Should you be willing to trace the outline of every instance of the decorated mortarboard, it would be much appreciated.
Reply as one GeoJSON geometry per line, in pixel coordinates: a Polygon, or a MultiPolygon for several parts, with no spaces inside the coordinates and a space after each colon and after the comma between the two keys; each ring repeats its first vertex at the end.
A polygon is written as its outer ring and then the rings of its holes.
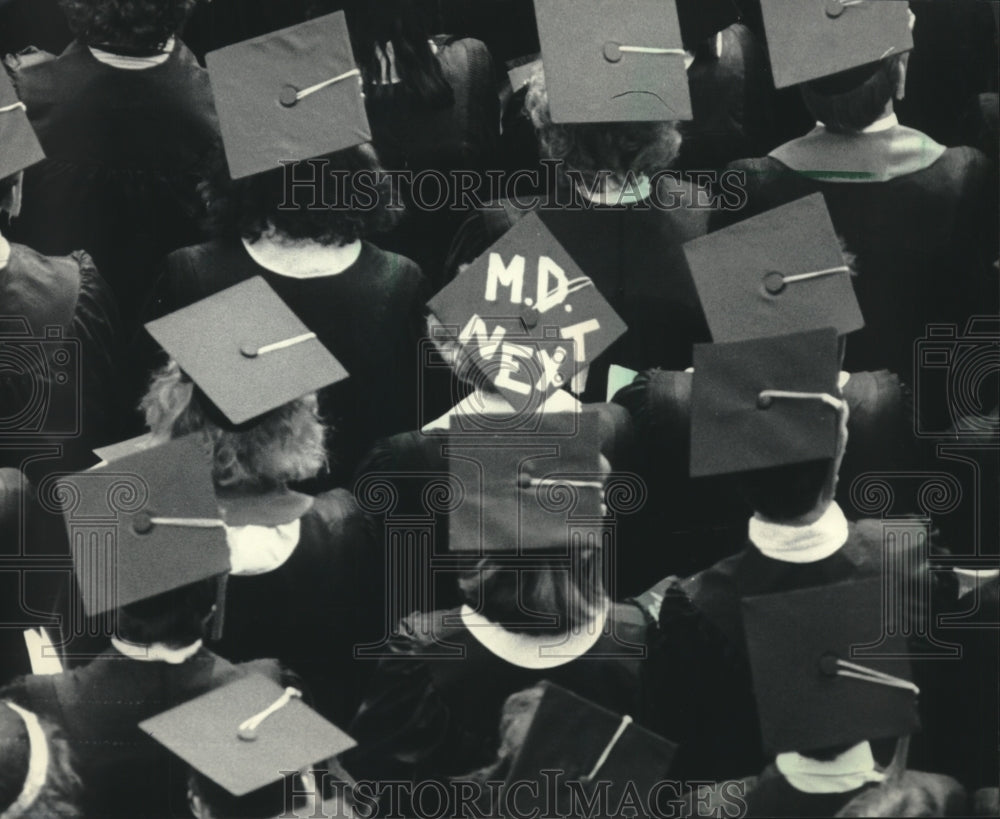
{"type": "Polygon", "coordinates": [[[355,746],[353,739],[302,702],[301,692],[293,688],[285,688],[261,675],[250,675],[140,723],[139,728],[194,769],[234,796],[240,797],[280,780],[284,773],[300,770],[325,761],[355,746]]]}
{"type": "Polygon", "coordinates": [[[63,501],[75,572],[86,612],[91,616],[162,594],[187,585],[229,572],[229,553],[223,523],[220,519],[211,472],[211,455],[197,438],[190,436],[123,457],[111,464],[59,479],[58,498],[63,501]]]}
{"type": "Polygon", "coordinates": [[[534,0],[545,74],[545,81],[552,121],[557,123],[621,122],[691,120],[692,112],[681,32],[674,0],[534,0]]]}
{"type": "Polygon", "coordinates": [[[865,326],[853,287],[851,271],[844,261],[841,247],[822,195],[817,193],[684,244],[685,254],[714,342],[729,342],[805,331],[832,326],[843,336],[865,326]]]}
{"type": "Polygon", "coordinates": [[[508,786],[521,781],[537,781],[542,770],[559,770],[564,781],[579,783],[588,794],[599,788],[598,783],[610,783],[604,794],[608,811],[621,803],[622,790],[633,787],[640,793],[649,793],[653,786],[667,777],[678,745],[636,724],[630,715],[618,714],[545,680],[538,686],[542,693],[521,744],[512,761],[506,780],[508,786]]]}
{"type": "Polygon", "coordinates": [[[691,50],[703,41],[739,21],[740,17],[739,9],[732,0],[676,0],[677,14],[685,48],[691,50]]]}
{"type": "Polygon", "coordinates": [[[455,497],[460,500],[449,514],[449,550],[460,553],[516,554],[543,551],[567,551],[574,521],[600,522],[604,478],[600,464],[599,425],[595,412],[587,411],[539,415],[536,429],[519,433],[470,436],[465,428],[455,422],[444,446],[455,497]]]}
{"type": "Polygon", "coordinates": [[[804,333],[723,344],[694,346],[694,373],[691,398],[691,450],[690,475],[696,477],[738,473],[831,458],[835,455],[841,403],[839,386],[838,339],[833,327],[804,333]]]}
{"type": "Polygon", "coordinates": [[[338,12],[208,53],[206,57],[227,160],[233,180],[278,168],[280,164],[313,158],[368,142],[372,137],[364,103],[363,82],[353,56],[344,12],[338,12]]]}
{"type": "Polygon", "coordinates": [[[904,658],[908,647],[904,635],[885,632],[886,616],[882,603],[882,578],[873,578],[744,599],[741,606],[764,744],[773,753],[814,750],[856,744],[861,741],[910,735],[920,728],[916,704],[919,689],[910,679],[910,664],[904,658]]]}
{"type": "Polygon", "coordinates": [[[15,88],[6,71],[0,69],[0,180],[19,172],[44,159],[45,155],[27,115],[26,106],[19,98],[15,88]]]}
{"type": "Polygon", "coordinates": [[[471,355],[482,372],[515,408],[531,404],[531,398],[542,399],[573,380],[575,374],[594,360],[628,329],[625,324],[536,214],[526,216],[428,302],[428,307],[466,354],[471,355]]]}
{"type": "Polygon", "coordinates": [[[314,391],[347,378],[347,371],[343,367],[259,275],[187,307],[145,325],[150,334],[190,377],[231,424],[239,425],[314,391]]]}
{"type": "Polygon", "coordinates": [[[760,0],[775,87],[780,88],[805,82],[878,61],[888,56],[905,52],[914,47],[910,29],[907,0],[760,0]]]}

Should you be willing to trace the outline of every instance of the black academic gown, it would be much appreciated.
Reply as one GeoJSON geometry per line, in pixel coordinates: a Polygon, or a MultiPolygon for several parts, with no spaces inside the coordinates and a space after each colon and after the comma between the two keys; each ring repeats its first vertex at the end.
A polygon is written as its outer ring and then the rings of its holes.
{"type": "Polygon", "coordinates": [[[11,235],[41,252],[59,256],[82,248],[90,254],[117,296],[124,319],[137,319],[141,296],[150,285],[157,261],[172,250],[200,240],[201,201],[197,189],[206,163],[220,148],[217,119],[207,73],[180,40],[165,63],[145,70],[117,69],[99,62],[84,44],[76,40],[58,57],[37,54],[14,59],[12,76],[47,158],[26,171],[23,209],[11,235]]]}
{"type": "Polygon", "coordinates": [[[0,270],[0,318],[5,342],[11,349],[11,362],[0,387],[0,414],[10,423],[17,417],[17,424],[4,430],[5,445],[0,452],[0,465],[21,468],[36,482],[50,472],[79,470],[95,463],[91,448],[108,443],[119,431],[124,411],[119,386],[119,313],[110,289],[86,252],[76,251],[64,257],[47,257],[24,245],[12,243],[8,265],[0,270]],[[20,367],[25,377],[12,375],[20,367]],[[35,360],[40,351],[44,359],[35,360]]]}
{"type": "Polygon", "coordinates": [[[220,504],[232,525],[234,506],[240,505],[239,525],[276,525],[290,522],[283,512],[294,506],[300,526],[299,542],[285,562],[267,572],[249,575],[230,575],[226,585],[223,636],[210,645],[218,654],[236,662],[272,656],[297,674],[307,687],[315,708],[337,724],[347,724],[358,706],[366,677],[374,667],[354,658],[354,646],[373,642],[381,636],[379,626],[384,604],[384,586],[380,557],[373,538],[350,493],[337,489],[313,499],[294,493],[234,497],[220,494],[220,504]]]}
{"type": "Polygon", "coordinates": [[[659,615],[659,633],[649,656],[659,707],[653,729],[681,745],[671,773],[679,779],[721,780],[743,777],[765,765],[750,668],[744,641],[741,607],[742,597],[779,593],[881,575],[883,567],[883,534],[879,520],[865,520],[850,524],[846,545],[825,559],[810,563],[790,563],[769,558],[749,542],[742,551],[684,580],[669,578],[654,590],[663,597],[659,615]]]}
{"type": "Polygon", "coordinates": [[[459,609],[412,615],[402,622],[400,633],[386,649],[391,655],[382,661],[350,730],[360,746],[343,757],[344,766],[357,778],[424,780],[455,776],[490,765],[495,759],[500,740],[499,723],[503,705],[508,696],[546,679],[615,712],[631,714],[641,724],[647,711],[641,661],[635,649],[646,644],[647,620],[636,607],[615,605],[608,617],[613,633],[604,633],[587,653],[553,669],[525,669],[498,657],[476,640],[458,617],[459,609]],[[447,656],[439,656],[443,646],[447,656]]]}
{"type": "MultiPolygon", "coordinates": [[[[586,203],[586,207],[558,207],[559,199],[548,199],[536,210],[539,217],[627,325],[628,331],[591,364],[583,399],[586,403],[605,401],[608,369],[612,363],[638,370],[654,367],[681,369],[690,366],[693,344],[711,339],[681,245],[707,232],[709,213],[707,192],[688,183],[662,177],[659,198],[661,204],[676,204],[673,208],[658,208],[648,202],[621,206],[604,206],[586,203]]],[[[503,207],[485,209],[468,220],[457,236],[448,260],[451,269],[473,260],[509,230],[525,213],[506,202],[503,207]]],[[[564,191],[562,202],[569,201],[564,191]]]]}
{"type": "MultiPolygon", "coordinates": [[[[323,417],[333,429],[328,441],[332,479],[339,484],[348,480],[358,459],[377,438],[420,426],[417,408],[420,344],[425,335],[424,306],[429,297],[429,287],[418,266],[406,258],[382,250],[365,241],[358,259],[349,267],[334,275],[301,279],[280,275],[256,264],[240,241],[217,240],[178,251],[168,256],[145,313],[148,320],[171,312],[255,276],[261,276],[344,366],[351,377],[320,392],[323,417]]],[[[145,371],[158,357],[147,347],[143,354],[145,371]]]]}
{"type": "Polygon", "coordinates": [[[183,663],[145,662],[127,659],[111,647],[86,666],[57,675],[45,676],[30,675],[16,680],[0,692],[0,698],[9,699],[59,725],[68,740],[75,769],[84,785],[86,817],[135,817],[140,810],[143,816],[188,816],[185,772],[174,757],[138,728],[138,723],[251,673],[262,673],[276,682],[283,682],[280,668],[273,660],[235,666],[204,648],[183,663]]]}

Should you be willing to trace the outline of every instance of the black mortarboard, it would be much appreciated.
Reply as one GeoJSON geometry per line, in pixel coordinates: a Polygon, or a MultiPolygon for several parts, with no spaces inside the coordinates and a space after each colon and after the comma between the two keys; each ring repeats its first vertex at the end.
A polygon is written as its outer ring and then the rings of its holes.
{"type": "Polygon", "coordinates": [[[257,276],[145,325],[150,334],[178,364],[231,423],[238,425],[303,396],[348,377],[343,367],[262,278],[257,276]]]}
{"type": "Polygon", "coordinates": [[[760,0],[775,87],[781,88],[834,74],[877,61],[894,54],[899,54],[914,48],[909,23],[907,0],[760,0]]]}
{"type": "Polygon", "coordinates": [[[732,0],[676,0],[677,13],[685,49],[690,50],[706,39],[729,27],[740,19],[739,9],[732,0]]]}
{"type": "Polygon", "coordinates": [[[231,177],[235,179],[271,170],[283,163],[313,158],[368,142],[371,138],[360,73],[355,63],[344,13],[338,12],[208,53],[206,58],[231,177]]]}
{"type": "Polygon", "coordinates": [[[550,110],[553,122],[566,123],[691,120],[692,113],[683,46],[675,3],[671,0],[534,0],[550,110]]]}
{"type": "Polygon", "coordinates": [[[528,394],[546,395],[571,381],[575,372],[593,361],[628,329],[625,324],[536,214],[528,214],[430,301],[428,306],[440,323],[452,332],[460,345],[476,357],[496,388],[515,406],[521,406],[528,394]]]}
{"type": "Polygon", "coordinates": [[[155,596],[230,571],[229,551],[215,496],[211,468],[211,456],[193,435],[118,459],[112,464],[61,478],[57,496],[63,502],[75,570],[86,612],[91,616],[155,596]],[[113,527],[115,537],[111,543],[99,530],[113,527]]]}
{"type": "Polygon", "coordinates": [[[25,105],[21,102],[13,85],[6,71],[0,70],[0,180],[26,169],[45,158],[44,153],[28,118],[25,105]]]}
{"type": "Polygon", "coordinates": [[[590,411],[574,414],[548,414],[540,416],[536,430],[520,435],[505,434],[469,436],[462,426],[455,424],[444,448],[458,503],[449,516],[449,550],[462,553],[511,553],[567,550],[573,519],[600,520],[603,489],[597,415],[590,411]]]}
{"type": "Polygon", "coordinates": [[[724,344],[694,346],[694,375],[691,400],[691,477],[745,472],[830,458],[836,453],[840,401],[837,333],[832,327],[805,333],[724,344]]]}
{"type": "Polygon", "coordinates": [[[906,637],[890,634],[882,600],[882,578],[873,578],[744,599],[741,605],[764,745],[772,752],[806,751],[856,744],[861,741],[909,735],[920,728],[916,702],[917,689],[910,679],[910,668],[906,656],[906,637]]]}
{"type": "Polygon", "coordinates": [[[284,773],[297,771],[325,761],[355,746],[353,739],[302,702],[301,693],[295,689],[285,689],[265,677],[253,674],[203,695],[140,723],[138,727],[194,769],[236,797],[243,796],[280,780],[284,773]]]}
{"type": "Polygon", "coordinates": [[[843,336],[865,326],[853,287],[851,272],[845,261],[822,194],[817,193],[684,244],[685,254],[714,342],[737,341],[833,327],[843,336]]]}

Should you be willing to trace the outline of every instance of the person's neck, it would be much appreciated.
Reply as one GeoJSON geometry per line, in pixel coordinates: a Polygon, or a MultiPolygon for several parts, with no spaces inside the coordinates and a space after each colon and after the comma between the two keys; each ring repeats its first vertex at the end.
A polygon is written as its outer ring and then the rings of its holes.
{"type": "Polygon", "coordinates": [[[811,525],[823,517],[829,508],[832,502],[832,498],[824,498],[817,503],[810,511],[802,515],[796,517],[784,519],[778,519],[769,517],[758,511],[755,513],[755,517],[760,520],[771,525],[791,527],[799,527],[811,525]]]}

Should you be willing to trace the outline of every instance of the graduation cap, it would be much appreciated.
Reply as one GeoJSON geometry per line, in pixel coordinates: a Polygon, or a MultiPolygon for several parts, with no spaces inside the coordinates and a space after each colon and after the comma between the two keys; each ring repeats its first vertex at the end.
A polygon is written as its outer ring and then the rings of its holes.
{"type": "Polygon", "coordinates": [[[145,325],[151,335],[191,378],[231,424],[240,425],[302,396],[346,378],[346,370],[277,295],[261,276],[257,276],[145,325]]]}
{"type": "MultiPolygon", "coordinates": [[[[541,695],[521,745],[515,755],[506,779],[507,785],[523,781],[537,781],[542,770],[560,770],[565,781],[578,782],[591,791],[601,782],[611,783],[605,795],[607,811],[619,804],[623,790],[630,785],[644,795],[667,776],[678,746],[636,724],[629,715],[618,714],[548,681],[539,683],[541,695]]],[[[518,799],[519,808],[523,808],[522,800],[518,799]]]]}
{"type": "Polygon", "coordinates": [[[60,496],[73,501],[73,506],[64,511],[71,544],[74,566],[85,609],[90,617],[229,572],[229,551],[215,496],[211,470],[211,456],[193,435],[123,457],[108,465],[60,479],[60,496]],[[109,547],[91,531],[90,524],[114,527],[116,537],[109,547]],[[117,518],[108,518],[112,501],[117,509],[117,518]]]}
{"type": "Polygon", "coordinates": [[[449,515],[449,548],[452,552],[512,554],[562,550],[567,553],[572,520],[600,521],[604,480],[600,466],[599,423],[594,411],[580,413],[543,415],[534,431],[519,435],[504,434],[471,436],[455,421],[443,450],[448,460],[449,473],[461,501],[449,515]]]}
{"type": "Polygon", "coordinates": [[[865,326],[853,287],[850,268],[845,264],[839,242],[822,194],[817,193],[684,244],[685,254],[714,342],[728,342],[804,331],[832,326],[843,336],[865,326]]]}
{"type": "Polygon", "coordinates": [[[45,155],[28,118],[25,104],[21,102],[14,86],[7,72],[0,69],[0,180],[19,172],[44,159],[45,155]]]}
{"type": "Polygon", "coordinates": [[[282,772],[297,771],[329,759],[357,745],[352,738],[303,703],[301,692],[293,688],[283,688],[265,677],[252,674],[140,723],[139,728],[198,772],[234,796],[241,797],[282,779],[282,772]]]}
{"type": "Polygon", "coordinates": [[[905,52],[913,48],[906,0],[760,0],[775,87],[781,88],[827,76],[881,60],[888,56],[905,52]]]}
{"type": "Polygon", "coordinates": [[[104,462],[108,463],[144,450],[154,445],[152,432],[145,434],[117,443],[94,449],[94,454],[104,462]]]}
{"type": "Polygon", "coordinates": [[[526,216],[428,302],[428,307],[468,354],[473,356],[492,384],[517,408],[533,397],[544,397],[572,380],[574,373],[594,360],[628,329],[625,324],[535,213],[526,216]]]}
{"type": "Polygon", "coordinates": [[[363,144],[372,138],[366,112],[361,75],[353,56],[344,13],[342,11],[208,53],[206,58],[231,177],[237,179],[277,168],[280,163],[304,160],[363,144]]]}
{"type": "Polygon", "coordinates": [[[685,49],[690,50],[706,39],[724,30],[740,19],[739,9],[732,0],[676,0],[677,13],[685,49]]]}
{"type": "Polygon", "coordinates": [[[745,472],[835,457],[841,400],[838,384],[839,375],[837,333],[832,327],[809,332],[742,342],[695,346],[691,407],[691,477],[698,477],[745,472]]]}
{"type": "Polygon", "coordinates": [[[876,739],[907,736],[920,728],[916,703],[919,690],[911,681],[909,662],[898,659],[906,654],[906,639],[901,635],[883,634],[882,578],[865,579],[759,597],[744,598],[741,605],[764,745],[772,752],[809,751],[876,739]],[[878,646],[886,660],[857,649],[878,646]]]}
{"type": "Polygon", "coordinates": [[[569,123],[691,120],[693,116],[677,9],[673,0],[534,0],[552,122],[569,123]]]}

